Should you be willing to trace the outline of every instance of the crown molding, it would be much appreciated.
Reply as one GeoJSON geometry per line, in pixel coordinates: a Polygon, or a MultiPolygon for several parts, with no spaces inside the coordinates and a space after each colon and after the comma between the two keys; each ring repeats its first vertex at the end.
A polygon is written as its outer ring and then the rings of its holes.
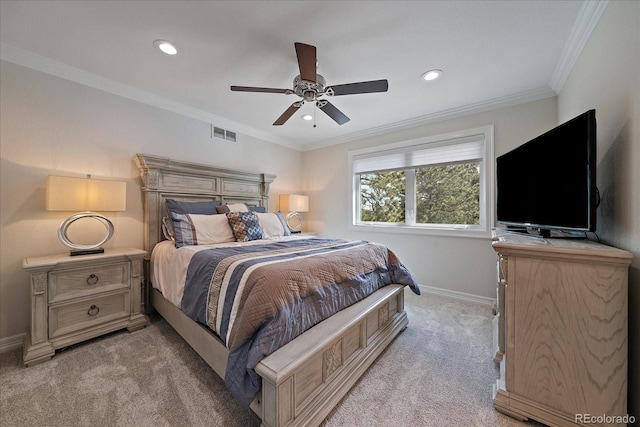
{"type": "Polygon", "coordinates": [[[549,85],[556,93],[560,93],[579,56],[584,48],[608,4],[608,0],[602,0],[600,1],[584,1],[578,16],[573,26],[556,67],[550,79],[549,85]]]}
{"type": "Polygon", "coordinates": [[[322,141],[312,144],[307,144],[303,147],[303,151],[308,151],[329,146],[372,137],[396,131],[404,130],[433,123],[471,115],[525,103],[553,97],[557,95],[549,86],[539,88],[489,100],[467,105],[422,116],[346,135],[338,138],[334,138],[322,141]]]}
{"type": "Polygon", "coordinates": [[[263,132],[242,124],[181,103],[176,102],[136,88],[132,86],[94,74],[49,58],[0,42],[0,59],[22,66],[112,94],[120,96],[152,106],[214,125],[226,129],[232,129],[236,132],[298,150],[301,149],[292,142],[276,139],[270,134],[263,132]]]}

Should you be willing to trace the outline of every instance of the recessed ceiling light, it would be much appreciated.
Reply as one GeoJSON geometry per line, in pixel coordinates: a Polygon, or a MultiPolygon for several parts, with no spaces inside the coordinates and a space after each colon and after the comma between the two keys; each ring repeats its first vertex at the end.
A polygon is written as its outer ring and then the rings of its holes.
{"type": "Polygon", "coordinates": [[[153,44],[156,48],[160,50],[164,53],[168,55],[175,55],[177,54],[177,50],[176,46],[172,43],[168,41],[162,40],[155,40],[153,44]]]}
{"type": "Polygon", "coordinates": [[[430,81],[434,80],[438,78],[443,74],[442,70],[437,69],[433,69],[424,73],[421,78],[426,81],[430,81]]]}
{"type": "Polygon", "coordinates": [[[306,114],[302,116],[302,119],[309,121],[313,119],[313,116],[309,114],[306,114]]]}

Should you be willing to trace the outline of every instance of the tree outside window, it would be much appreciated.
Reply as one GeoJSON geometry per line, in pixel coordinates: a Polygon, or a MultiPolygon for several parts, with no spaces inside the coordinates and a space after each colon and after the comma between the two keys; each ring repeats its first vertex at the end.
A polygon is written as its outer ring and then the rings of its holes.
{"type": "Polygon", "coordinates": [[[404,171],[390,171],[388,172],[367,173],[360,175],[360,217],[362,221],[371,222],[384,222],[397,223],[405,221],[405,175],[404,171]]]}
{"type": "MultiPolygon", "coordinates": [[[[415,169],[416,200],[412,204],[416,206],[415,224],[453,224],[476,225],[480,222],[480,162],[471,162],[458,164],[436,165],[415,169]]],[[[406,216],[405,206],[406,190],[406,172],[402,170],[360,174],[360,220],[367,222],[406,223],[415,222],[406,216]]]]}
{"type": "Polygon", "coordinates": [[[449,165],[439,165],[421,168],[416,170],[416,223],[427,224],[453,224],[478,225],[480,220],[480,163],[474,162],[449,165]]]}

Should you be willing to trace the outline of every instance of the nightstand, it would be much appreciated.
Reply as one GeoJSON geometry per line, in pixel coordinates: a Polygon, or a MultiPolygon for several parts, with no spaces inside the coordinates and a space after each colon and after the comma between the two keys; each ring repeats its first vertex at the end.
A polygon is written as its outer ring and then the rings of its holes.
{"type": "Polygon", "coordinates": [[[23,358],[25,366],[47,361],[55,354],[55,350],[123,328],[133,331],[143,328],[148,322],[148,318],[142,313],[141,300],[143,280],[143,260],[148,255],[146,251],[132,248],[106,250],[103,254],[76,256],[65,254],[51,256],[26,258],[23,262],[23,269],[30,273],[30,328],[24,339],[23,358]]]}

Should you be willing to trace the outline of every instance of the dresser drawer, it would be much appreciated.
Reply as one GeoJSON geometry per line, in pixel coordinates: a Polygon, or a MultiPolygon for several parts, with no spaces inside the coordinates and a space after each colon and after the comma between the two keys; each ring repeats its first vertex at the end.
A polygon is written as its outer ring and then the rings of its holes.
{"type": "Polygon", "coordinates": [[[131,313],[130,292],[126,290],[122,292],[112,293],[94,298],[88,298],[80,301],[64,304],[49,306],[49,337],[53,338],[99,325],[123,318],[129,317],[131,313]]]}
{"type": "Polygon", "coordinates": [[[122,262],[91,267],[56,271],[51,272],[49,276],[48,301],[52,303],[95,294],[101,292],[130,287],[130,263],[126,262],[122,262]]]}

